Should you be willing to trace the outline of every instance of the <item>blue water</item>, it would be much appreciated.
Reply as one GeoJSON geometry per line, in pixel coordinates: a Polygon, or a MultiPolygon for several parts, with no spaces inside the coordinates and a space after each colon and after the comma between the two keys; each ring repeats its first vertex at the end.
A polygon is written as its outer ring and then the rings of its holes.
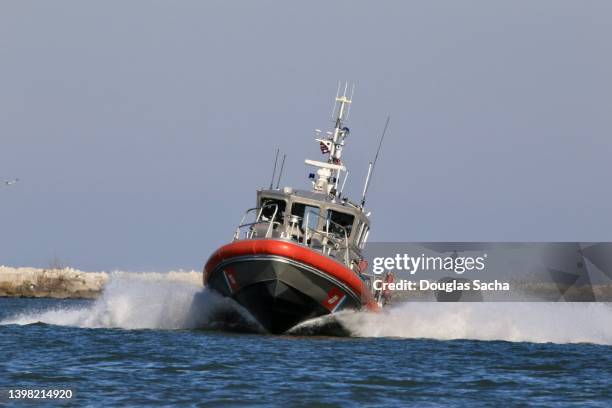
{"type": "MultiPolygon", "coordinates": [[[[118,292],[97,301],[64,301],[37,299],[0,299],[0,388],[6,403],[6,389],[72,389],[74,396],[71,402],[78,405],[106,406],[155,405],[197,405],[226,406],[237,405],[344,406],[357,404],[367,406],[460,406],[465,405],[612,406],[612,347],[605,344],[563,344],[489,340],[398,338],[385,337],[384,330],[398,330],[400,315],[387,315],[357,320],[362,329],[367,325],[384,326],[387,320],[393,322],[390,328],[370,327],[371,337],[272,336],[177,328],[177,322],[185,320],[175,300],[181,296],[170,296],[160,303],[174,314],[174,320],[154,306],[128,302],[118,292]],[[146,315],[159,314],[145,323],[159,328],[135,328],[144,317],[135,309],[140,306],[146,309],[146,315]]],[[[563,334],[557,322],[549,327],[534,321],[535,327],[517,324],[508,333],[502,330],[512,323],[506,319],[501,327],[488,325],[472,311],[465,309],[477,320],[464,319],[458,328],[448,328],[454,337],[464,330],[475,330],[473,337],[533,336],[536,341],[547,335],[557,342],[563,334]]],[[[444,327],[419,327],[429,321],[433,325],[460,320],[457,315],[415,321],[412,314],[402,312],[408,328],[417,333],[444,333],[444,327]]],[[[600,343],[609,341],[609,329],[574,321],[569,326],[600,343]]],[[[591,309],[586,314],[599,319],[591,309]]],[[[46,401],[52,406],[59,401],[46,401]]]]}

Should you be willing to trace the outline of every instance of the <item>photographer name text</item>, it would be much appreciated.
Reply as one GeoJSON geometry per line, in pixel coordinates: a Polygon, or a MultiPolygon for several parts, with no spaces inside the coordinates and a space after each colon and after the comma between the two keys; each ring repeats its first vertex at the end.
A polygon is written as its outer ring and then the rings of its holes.
{"type": "Polygon", "coordinates": [[[446,281],[437,281],[421,280],[417,281],[407,280],[400,280],[396,282],[386,282],[380,279],[373,281],[373,287],[375,290],[390,291],[425,291],[429,290],[436,291],[443,291],[448,293],[458,291],[467,291],[471,290],[484,291],[510,291],[510,283],[496,280],[492,281],[483,281],[479,280],[467,281],[460,281],[456,280],[446,281]]]}

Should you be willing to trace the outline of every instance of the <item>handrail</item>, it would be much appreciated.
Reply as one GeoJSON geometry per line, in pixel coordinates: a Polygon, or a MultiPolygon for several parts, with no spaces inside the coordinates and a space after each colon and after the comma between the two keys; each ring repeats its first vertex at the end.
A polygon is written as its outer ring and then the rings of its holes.
{"type": "MultiPolygon", "coordinates": [[[[331,250],[342,252],[343,263],[350,268],[350,251],[351,247],[348,240],[349,234],[346,227],[310,209],[302,219],[305,223],[302,243],[311,248],[313,244],[312,239],[318,233],[322,238],[322,252],[326,255],[331,256],[331,250]],[[311,213],[319,219],[325,220],[324,229],[310,228],[310,221],[311,213]],[[330,226],[341,232],[330,232],[330,226]]],[[[244,239],[252,239],[257,231],[252,226],[267,223],[265,238],[270,238],[274,227],[282,224],[276,220],[279,208],[277,203],[271,203],[258,207],[247,209],[234,233],[233,240],[235,241],[240,239],[241,232],[244,227],[251,227],[250,230],[245,231],[244,239]],[[271,218],[268,220],[262,220],[263,211],[267,208],[275,208],[271,218]],[[251,222],[245,222],[246,218],[252,213],[256,213],[255,221],[251,222]]]]}
{"type": "MultiPolygon", "coordinates": [[[[268,238],[270,237],[274,225],[280,225],[279,222],[274,221],[276,217],[278,210],[278,204],[274,203],[270,203],[259,207],[249,208],[251,209],[246,210],[233,236],[233,240],[236,240],[240,238],[240,234],[241,228],[255,225],[268,223],[268,226],[265,237],[268,238]],[[261,221],[261,217],[264,209],[273,207],[274,206],[274,211],[272,216],[270,220],[261,221]],[[257,215],[254,222],[246,223],[244,222],[249,213],[253,212],[257,210],[257,215]]],[[[255,231],[251,229],[251,233],[249,237],[249,232],[245,233],[245,239],[251,239],[255,231]]]]}
{"type": "MultiPolygon", "coordinates": [[[[314,233],[318,233],[324,236],[325,239],[330,240],[335,244],[337,250],[344,249],[344,263],[350,267],[350,260],[348,236],[347,229],[343,226],[326,217],[324,217],[313,210],[311,210],[306,213],[305,222],[305,230],[304,243],[309,246],[308,240],[309,240],[309,220],[311,212],[315,216],[324,220],[325,222],[325,231],[314,229],[314,233]],[[338,240],[335,233],[329,233],[329,227],[331,223],[338,228],[344,233],[344,237],[338,240]],[[343,240],[344,242],[344,248],[339,247],[339,243],[343,240]]],[[[331,248],[327,250],[326,241],[323,244],[323,250],[330,252],[331,248]]]]}

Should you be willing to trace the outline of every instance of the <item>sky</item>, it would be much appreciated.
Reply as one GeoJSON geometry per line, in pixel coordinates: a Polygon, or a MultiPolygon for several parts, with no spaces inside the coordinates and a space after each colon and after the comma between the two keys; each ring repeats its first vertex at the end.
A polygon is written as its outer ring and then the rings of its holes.
{"type": "Polygon", "coordinates": [[[0,265],[46,267],[56,262],[86,270],[163,271],[173,269],[201,269],[211,252],[230,240],[244,210],[254,205],[256,189],[269,184],[276,147],[288,154],[282,184],[308,189],[306,158],[321,159],[313,130],[331,128],[330,115],[338,81],[356,82],[344,159],[351,171],[346,190],[357,200],[388,113],[392,118],[371,185],[367,204],[372,213],[371,241],[612,241],[612,74],[612,2],[606,0],[472,1],[256,1],[168,1],[48,2],[8,0],[0,4],[0,179],[20,178],[15,186],[0,186],[0,265]]]}

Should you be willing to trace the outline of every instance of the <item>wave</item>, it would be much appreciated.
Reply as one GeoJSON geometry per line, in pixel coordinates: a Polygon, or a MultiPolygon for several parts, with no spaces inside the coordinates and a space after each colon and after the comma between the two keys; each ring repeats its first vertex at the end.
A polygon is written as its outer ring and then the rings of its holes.
{"type": "Polygon", "coordinates": [[[353,336],[368,337],[422,338],[441,340],[451,340],[462,339],[491,341],[496,340],[516,342],[551,343],[586,343],[612,345],[612,306],[606,303],[562,303],[542,302],[516,303],[452,303],[414,302],[396,305],[381,313],[350,312],[339,314],[338,320],[353,336]]]}
{"type": "MultiPolygon", "coordinates": [[[[342,312],[333,317],[350,336],[361,337],[423,338],[441,340],[459,339],[546,343],[587,343],[612,345],[612,305],[605,303],[553,303],[543,302],[521,303],[455,303],[411,302],[396,305],[380,313],[362,312],[342,312]]],[[[1,321],[0,324],[13,324],[24,325],[37,323],[88,328],[158,329],[216,329],[260,332],[261,328],[248,312],[232,301],[202,287],[200,273],[178,271],[166,273],[146,273],[112,272],[101,296],[89,304],[77,306],[64,306],[38,311],[28,311],[1,321]]],[[[304,323],[296,333],[321,334],[315,329],[329,326],[330,321],[329,317],[304,323]]]]}
{"type": "Polygon", "coordinates": [[[75,307],[65,306],[39,311],[30,311],[2,320],[0,324],[11,324],[24,325],[37,323],[88,328],[157,329],[193,329],[197,328],[208,329],[252,330],[259,331],[260,327],[248,313],[234,302],[202,287],[201,280],[201,273],[183,271],[163,273],[150,272],[138,273],[117,271],[110,274],[110,278],[100,297],[89,305],[75,307]]]}

